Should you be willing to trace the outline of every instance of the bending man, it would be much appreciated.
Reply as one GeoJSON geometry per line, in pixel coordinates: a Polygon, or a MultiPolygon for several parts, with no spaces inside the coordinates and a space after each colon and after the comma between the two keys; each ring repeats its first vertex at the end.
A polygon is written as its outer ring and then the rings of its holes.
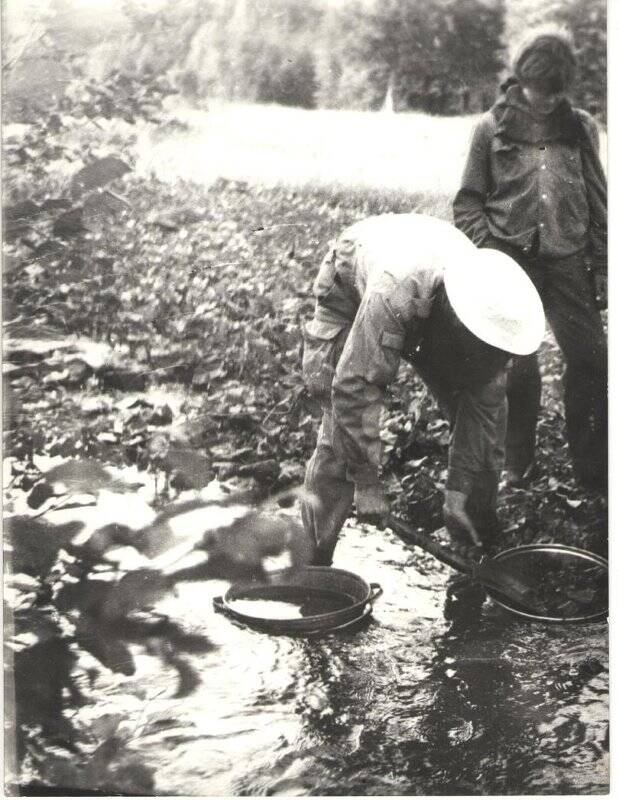
{"type": "Polygon", "coordinates": [[[467,536],[481,546],[493,527],[498,481],[503,464],[506,421],[506,366],[512,354],[524,355],[536,351],[544,331],[544,317],[540,298],[525,272],[508,256],[495,250],[478,250],[464,234],[442,220],[418,214],[389,214],[366,219],[345,230],[323,261],[314,285],[316,304],[314,319],[306,326],[303,365],[304,380],[310,394],[322,401],[323,415],[317,445],[306,471],[305,487],[317,500],[302,504],[303,525],[315,548],[313,564],[330,565],[339,533],[355,502],[358,519],[383,525],[390,510],[381,483],[380,418],[388,385],[396,378],[401,357],[411,362],[450,417],[451,433],[444,511],[446,526],[452,536],[467,536]]]}

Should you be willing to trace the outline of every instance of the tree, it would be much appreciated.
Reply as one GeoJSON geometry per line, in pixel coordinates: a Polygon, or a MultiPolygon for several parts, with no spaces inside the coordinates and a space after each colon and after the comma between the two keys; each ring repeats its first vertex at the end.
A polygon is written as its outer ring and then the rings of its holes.
{"type": "Polygon", "coordinates": [[[417,109],[432,113],[468,113],[486,108],[496,96],[499,73],[508,66],[503,44],[513,47],[534,25],[550,22],[562,23],[574,33],[582,75],[574,100],[604,118],[606,106],[606,0],[346,0],[335,4],[325,0],[125,0],[108,6],[105,19],[72,0],[7,0],[5,14],[5,48],[9,62],[15,45],[26,48],[27,69],[7,73],[6,82],[14,99],[20,81],[24,82],[22,95],[42,106],[68,78],[54,51],[76,44],[86,75],[103,81],[113,69],[141,75],[146,70],[172,77],[193,103],[209,97],[248,102],[271,102],[304,107],[355,108],[382,108],[390,86],[395,110],[417,109]],[[52,19],[44,40],[38,41],[36,19],[29,25],[35,5],[38,17],[52,19]]]}
{"type": "Polygon", "coordinates": [[[396,107],[419,109],[433,113],[448,113],[461,110],[463,90],[473,94],[489,83],[495,83],[502,64],[503,3],[478,0],[385,0],[368,10],[358,6],[359,44],[353,49],[352,58],[369,66],[368,78],[372,87],[371,106],[381,106],[389,84],[393,87],[396,107]]]}
{"type": "Polygon", "coordinates": [[[272,46],[261,53],[263,62],[259,73],[255,99],[264,102],[270,102],[290,106],[296,106],[304,108],[314,108],[316,104],[316,92],[317,88],[313,55],[310,51],[304,50],[297,54],[290,54],[286,56],[277,46],[272,46]]]}
{"type": "Polygon", "coordinates": [[[606,33],[607,9],[605,0],[571,0],[563,3],[556,13],[557,21],[564,24],[572,31],[575,41],[579,66],[579,75],[574,94],[574,101],[605,120],[607,107],[607,37],[606,33]]]}
{"type": "Polygon", "coordinates": [[[443,45],[448,66],[448,79],[452,90],[450,94],[452,106],[449,110],[465,112],[488,105],[491,100],[500,73],[504,66],[505,58],[502,40],[504,29],[504,16],[505,12],[503,0],[491,3],[474,0],[450,0],[446,8],[448,33],[443,45]]]}
{"type": "Polygon", "coordinates": [[[543,4],[536,0],[509,0],[506,7],[506,39],[512,54],[521,40],[535,27],[552,23],[563,26],[569,30],[574,38],[579,66],[579,76],[574,89],[574,102],[605,120],[607,107],[607,7],[606,0],[548,0],[543,4]]]}
{"type": "Polygon", "coordinates": [[[381,87],[377,88],[371,76],[372,67],[363,47],[364,37],[369,28],[367,11],[359,0],[352,0],[342,7],[328,7],[323,16],[320,28],[317,32],[315,46],[317,86],[317,106],[324,108],[347,108],[362,109],[380,106],[381,87]]]}

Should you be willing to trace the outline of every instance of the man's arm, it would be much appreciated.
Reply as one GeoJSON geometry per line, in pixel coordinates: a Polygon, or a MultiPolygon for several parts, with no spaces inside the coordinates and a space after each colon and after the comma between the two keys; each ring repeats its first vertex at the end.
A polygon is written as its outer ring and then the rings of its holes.
{"type": "Polygon", "coordinates": [[[456,227],[466,234],[476,246],[482,247],[492,239],[485,211],[485,201],[491,189],[490,158],[490,143],[492,136],[492,119],[486,114],[475,126],[461,182],[461,187],[453,202],[453,216],[456,227]]]}
{"type": "Polygon", "coordinates": [[[414,321],[410,318],[414,310],[414,298],[402,308],[402,297],[407,293],[386,273],[379,282],[368,289],[363,297],[336,371],[332,391],[333,421],[333,446],[336,453],[346,464],[348,478],[356,484],[355,500],[359,517],[368,519],[384,517],[388,511],[381,488],[380,471],[382,448],[380,438],[380,421],[385,402],[386,387],[396,378],[405,339],[405,332],[414,321]]]}
{"type": "Polygon", "coordinates": [[[380,419],[384,406],[386,388],[396,377],[404,342],[404,329],[399,320],[395,317],[383,295],[370,289],[363,298],[337,367],[332,390],[332,399],[334,423],[334,448],[337,454],[346,464],[349,479],[359,484],[378,483],[381,460],[380,419]]]}

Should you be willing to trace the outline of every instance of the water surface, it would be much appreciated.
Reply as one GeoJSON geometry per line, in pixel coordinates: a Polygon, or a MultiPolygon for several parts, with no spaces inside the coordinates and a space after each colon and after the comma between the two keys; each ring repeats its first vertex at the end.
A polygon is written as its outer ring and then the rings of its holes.
{"type": "Polygon", "coordinates": [[[132,744],[156,770],[157,794],[242,795],[588,794],[608,792],[608,685],[606,624],[546,625],[519,620],[488,601],[477,614],[472,600],[446,603],[446,590],[454,573],[425,554],[408,550],[389,534],[349,527],[343,533],[334,564],[381,584],[385,593],[376,601],[373,621],[360,631],[311,640],[272,636],[248,630],[213,612],[212,597],[225,591],[227,583],[180,584],[177,595],[159,606],[188,629],[207,633],[218,646],[214,653],[191,657],[203,680],[196,693],[174,700],[175,676],[152,657],[139,657],[137,675],[104,687],[104,676],[99,679],[100,704],[122,700],[137,724],[132,744]],[[132,707],[123,698],[137,696],[132,707]]]}

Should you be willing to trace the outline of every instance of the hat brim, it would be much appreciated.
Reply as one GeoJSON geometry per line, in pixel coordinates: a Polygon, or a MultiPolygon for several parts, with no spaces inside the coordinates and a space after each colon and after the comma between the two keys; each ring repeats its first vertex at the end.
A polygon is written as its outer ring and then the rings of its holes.
{"type": "Polygon", "coordinates": [[[447,296],[457,316],[467,329],[484,342],[514,355],[529,355],[537,350],[543,338],[545,330],[545,319],[541,299],[531,280],[517,263],[504,253],[489,249],[474,249],[464,262],[451,263],[445,271],[444,280],[447,296]]]}

